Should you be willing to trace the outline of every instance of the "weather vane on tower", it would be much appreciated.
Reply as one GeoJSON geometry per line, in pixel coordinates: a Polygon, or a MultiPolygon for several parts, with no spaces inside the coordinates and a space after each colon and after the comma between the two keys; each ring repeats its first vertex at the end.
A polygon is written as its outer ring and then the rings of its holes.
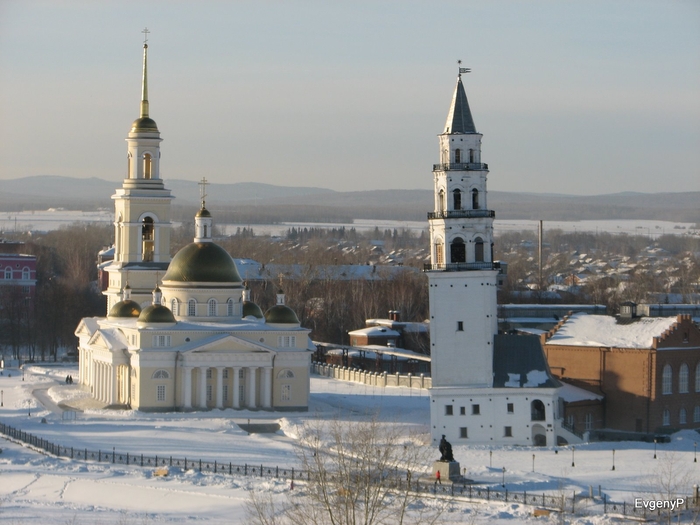
{"type": "Polygon", "coordinates": [[[464,73],[470,73],[472,69],[468,68],[463,68],[461,67],[462,61],[461,59],[457,61],[459,68],[459,76],[461,79],[461,75],[464,73]]]}

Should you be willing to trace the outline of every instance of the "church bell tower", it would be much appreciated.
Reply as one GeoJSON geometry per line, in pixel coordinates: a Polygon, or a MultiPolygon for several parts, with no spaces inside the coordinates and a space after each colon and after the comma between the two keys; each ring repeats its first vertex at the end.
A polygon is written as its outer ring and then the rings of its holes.
{"type": "Polygon", "coordinates": [[[481,159],[481,134],[476,131],[461,75],[470,71],[461,67],[458,77],[444,129],[439,136],[439,163],[433,165],[434,190],[434,210],[428,213],[431,248],[431,263],[426,266],[429,282],[431,348],[433,389],[444,387],[491,387],[493,383],[493,343],[497,328],[497,278],[500,267],[493,260],[493,224],[495,213],[488,209],[486,184],[488,167],[481,159]]]}
{"type": "Polygon", "coordinates": [[[141,304],[150,303],[150,292],[157,283],[158,275],[163,275],[170,261],[171,202],[173,198],[160,177],[160,134],[156,122],[149,116],[147,61],[148,46],[147,41],[148,29],[144,33],[142,86],[139,118],[134,121],[126,139],[127,145],[127,173],[122,185],[112,197],[115,203],[115,242],[114,259],[107,269],[109,273],[109,284],[106,294],[108,298],[108,309],[121,299],[121,294],[126,285],[130,284],[132,298],[141,304]]]}

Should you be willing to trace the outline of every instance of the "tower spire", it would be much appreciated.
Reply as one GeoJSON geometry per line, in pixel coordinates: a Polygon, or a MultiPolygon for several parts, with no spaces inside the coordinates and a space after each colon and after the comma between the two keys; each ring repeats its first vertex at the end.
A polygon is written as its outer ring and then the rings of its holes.
{"type": "Polygon", "coordinates": [[[141,32],[144,33],[143,58],[143,66],[142,89],[141,105],[140,118],[149,117],[148,89],[147,76],[147,52],[148,46],[147,42],[150,31],[146,28],[141,32]]]}

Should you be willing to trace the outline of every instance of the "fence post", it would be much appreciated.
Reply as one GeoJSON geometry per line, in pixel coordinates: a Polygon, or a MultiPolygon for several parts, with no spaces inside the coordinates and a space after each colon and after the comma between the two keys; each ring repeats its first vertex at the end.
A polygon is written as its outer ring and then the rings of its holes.
{"type": "Polygon", "coordinates": [[[217,471],[217,462],[215,459],[214,466],[214,472],[216,475],[217,471]]]}
{"type": "Polygon", "coordinates": [[[186,472],[187,468],[187,460],[188,459],[184,458],[184,469],[186,472]]]}
{"type": "Polygon", "coordinates": [[[74,455],[74,451],[72,446],[71,448],[71,459],[73,459],[74,455]]]}
{"type": "Polygon", "coordinates": [[[487,487],[487,501],[490,501],[490,487],[487,487]]]}
{"type": "Polygon", "coordinates": [[[505,497],[504,501],[507,502],[508,500],[508,490],[506,487],[505,492],[505,497]]]}
{"type": "Polygon", "coordinates": [[[623,501],[623,516],[626,516],[626,501],[623,501]]]}
{"type": "Polygon", "coordinates": [[[128,467],[129,463],[129,454],[127,451],[126,458],[126,464],[128,467]]]}
{"type": "Polygon", "coordinates": [[[87,460],[87,448],[85,448],[84,453],[84,460],[88,461],[87,460]]]}
{"type": "Polygon", "coordinates": [[[101,462],[101,450],[98,450],[98,462],[101,462]]]}
{"type": "Polygon", "coordinates": [[[248,476],[247,475],[247,464],[248,463],[244,464],[244,475],[248,476]]]}
{"type": "Polygon", "coordinates": [[[114,465],[115,461],[115,449],[113,446],[113,453],[112,462],[114,465]]]}
{"type": "Polygon", "coordinates": [[[276,469],[276,473],[275,477],[278,478],[279,478],[279,468],[277,465],[276,469]]]}
{"type": "Polygon", "coordinates": [[[202,461],[200,458],[199,463],[199,471],[201,474],[202,470],[202,461]]]}
{"type": "Polygon", "coordinates": [[[575,512],[575,501],[576,493],[574,490],[572,500],[572,514],[576,513],[575,512]]]}
{"type": "Polygon", "coordinates": [[[158,457],[156,454],[155,459],[155,467],[159,466],[158,465],[158,457]]]}
{"type": "Polygon", "coordinates": [[[143,454],[141,454],[140,459],[140,466],[143,467],[143,454]]]}
{"type": "Polygon", "coordinates": [[[607,514],[607,495],[606,493],[603,497],[604,509],[604,514],[607,514]]]}
{"type": "Polygon", "coordinates": [[[230,461],[229,466],[229,475],[233,474],[232,473],[232,464],[230,461]]]}
{"type": "Polygon", "coordinates": [[[260,475],[262,478],[263,474],[263,466],[261,463],[260,468],[260,475]]]}
{"type": "Polygon", "coordinates": [[[169,459],[169,466],[172,467],[172,456],[170,456],[169,459]]]}

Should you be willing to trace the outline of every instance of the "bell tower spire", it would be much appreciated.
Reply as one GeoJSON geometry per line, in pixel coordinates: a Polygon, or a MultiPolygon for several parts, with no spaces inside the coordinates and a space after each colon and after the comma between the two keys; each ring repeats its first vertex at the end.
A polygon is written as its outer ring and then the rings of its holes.
{"type": "Polygon", "coordinates": [[[113,263],[107,268],[110,273],[110,285],[106,293],[108,297],[108,309],[117,299],[118,292],[125,285],[126,271],[130,271],[130,281],[133,287],[132,293],[136,301],[143,302],[149,297],[155,273],[165,271],[170,261],[171,197],[170,189],[166,189],[160,175],[161,144],[162,140],[156,123],[150,116],[148,96],[148,36],[150,32],[146,27],[144,31],[141,94],[139,117],[133,123],[127,137],[127,172],[121,188],[117,189],[112,198],[115,204],[115,255],[113,263]]]}
{"type": "Polygon", "coordinates": [[[143,67],[142,86],[141,107],[140,118],[149,117],[148,93],[147,70],[147,66],[148,34],[151,32],[146,28],[141,32],[144,33],[143,58],[143,67]]]}

